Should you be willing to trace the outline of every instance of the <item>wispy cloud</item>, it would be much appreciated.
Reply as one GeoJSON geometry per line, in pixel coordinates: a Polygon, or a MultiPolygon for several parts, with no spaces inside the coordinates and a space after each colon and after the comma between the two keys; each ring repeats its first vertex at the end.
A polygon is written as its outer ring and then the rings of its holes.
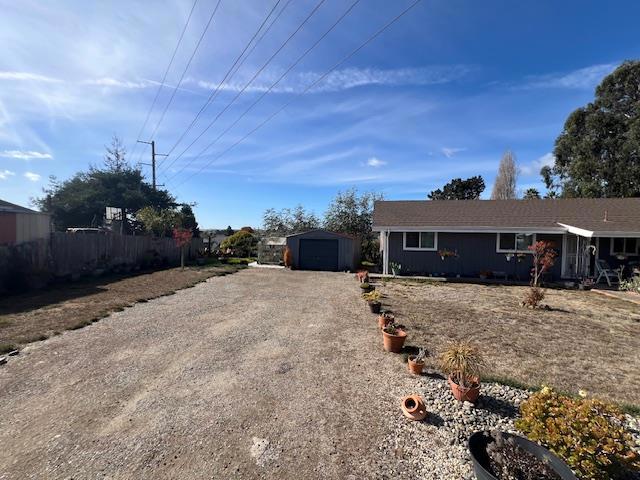
{"type": "Polygon", "coordinates": [[[575,70],[570,72],[558,73],[528,77],[523,84],[515,87],[517,89],[561,88],[562,89],[593,89],[603,78],[614,70],[619,65],[616,63],[610,63],[606,64],[598,64],[575,70]]]}
{"type": "Polygon", "coordinates": [[[146,88],[155,84],[155,82],[147,81],[146,80],[140,81],[135,81],[121,80],[109,77],[102,77],[104,78],[90,79],[82,82],[87,85],[90,85],[106,87],[112,87],[132,89],[139,89],[146,88]]]}
{"type": "Polygon", "coordinates": [[[39,174],[27,171],[27,172],[24,173],[24,177],[33,182],[36,182],[40,180],[41,179],[41,175],[39,175],[39,174]]]}
{"type": "Polygon", "coordinates": [[[7,150],[6,150],[0,153],[0,157],[18,159],[24,160],[37,159],[49,159],[53,158],[51,154],[34,151],[7,150]]]}
{"type": "MultiPolygon", "coordinates": [[[[366,86],[420,86],[442,84],[451,82],[461,79],[472,71],[472,67],[464,65],[458,65],[444,66],[439,65],[430,67],[414,68],[385,69],[369,68],[348,68],[334,71],[308,91],[312,93],[341,91],[366,86]]],[[[276,93],[298,93],[303,91],[321,78],[323,73],[312,71],[289,74],[270,91],[276,93]]],[[[282,72],[274,70],[262,76],[246,88],[246,92],[265,92],[281,76],[282,72]]],[[[224,90],[237,92],[244,88],[248,79],[238,79],[233,82],[223,84],[220,88],[224,90]]],[[[187,79],[187,83],[193,83],[202,88],[209,89],[217,88],[219,83],[205,80],[187,79]]]]}
{"type": "Polygon", "coordinates": [[[533,175],[538,174],[542,167],[547,166],[553,166],[555,162],[555,156],[550,152],[536,159],[527,165],[520,165],[519,168],[520,173],[524,175],[533,175]]]}
{"type": "Polygon", "coordinates": [[[14,176],[15,174],[15,173],[11,171],[4,169],[6,170],[0,170],[0,180],[5,180],[9,178],[10,176],[14,176]]]}
{"type": "Polygon", "coordinates": [[[447,158],[451,158],[455,156],[458,153],[462,152],[466,150],[466,148],[461,148],[443,147],[442,146],[441,151],[447,158]]]}
{"type": "Polygon", "coordinates": [[[373,167],[375,168],[383,166],[389,163],[376,157],[371,157],[366,161],[367,166],[373,167]]]}
{"type": "Polygon", "coordinates": [[[63,81],[57,78],[27,72],[9,71],[0,71],[0,80],[27,81],[31,81],[51,83],[60,83],[63,81]]]}

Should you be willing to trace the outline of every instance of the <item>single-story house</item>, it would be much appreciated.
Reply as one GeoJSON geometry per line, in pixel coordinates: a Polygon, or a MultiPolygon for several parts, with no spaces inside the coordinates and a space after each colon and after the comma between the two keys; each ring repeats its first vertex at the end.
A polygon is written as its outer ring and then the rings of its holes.
{"type": "Polygon", "coordinates": [[[49,214],[44,213],[32,210],[0,199],[0,245],[15,245],[41,239],[49,239],[51,232],[51,218],[49,214]]]}
{"type": "Polygon", "coordinates": [[[487,272],[514,279],[528,280],[532,263],[528,246],[542,240],[552,242],[558,254],[554,267],[550,273],[553,279],[572,279],[598,275],[596,262],[601,267],[605,261],[613,269],[621,267],[638,268],[640,249],[640,198],[487,200],[404,201],[379,201],[374,204],[373,230],[379,232],[384,275],[399,269],[401,274],[472,277],[487,272]]]}
{"type": "Polygon", "coordinates": [[[360,257],[360,242],[354,237],[325,230],[314,230],[286,236],[286,244],[292,255],[292,267],[296,269],[307,270],[342,271],[355,271],[359,265],[360,257]]]}

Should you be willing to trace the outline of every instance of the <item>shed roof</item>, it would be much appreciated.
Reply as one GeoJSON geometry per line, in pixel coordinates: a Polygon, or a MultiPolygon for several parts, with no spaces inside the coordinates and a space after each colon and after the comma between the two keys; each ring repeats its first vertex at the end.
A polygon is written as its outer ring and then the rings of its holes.
{"type": "Polygon", "coordinates": [[[640,198],[576,198],[569,199],[493,200],[377,201],[374,206],[373,224],[375,229],[399,227],[443,227],[477,229],[512,229],[517,228],[556,231],[567,231],[570,227],[595,235],[601,235],[618,233],[640,234],[640,198]]]}
{"type": "Polygon", "coordinates": [[[0,213],[20,213],[39,214],[43,214],[43,213],[5,201],[0,199],[0,213]]]}
{"type": "Polygon", "coordinates": [[[335,232],[323,229],[313,229],[315,230],[311,230],[303,232],[287,235],[286,239],[287,238],[298,236],[307,235],[319,232],[350,239],[354,240],[354,237],[350,235],[342,233],[335,232]]]}

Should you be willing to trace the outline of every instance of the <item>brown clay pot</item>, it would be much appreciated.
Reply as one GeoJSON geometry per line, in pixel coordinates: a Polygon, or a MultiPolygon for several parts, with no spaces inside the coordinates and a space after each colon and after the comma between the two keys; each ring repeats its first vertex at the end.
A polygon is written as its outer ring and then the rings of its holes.
{"type": "Polygon", "coordinates": [[[455,398],[459,401],[467,401],[473,403],[477,400],[480,392],[480,383],[478,378],[473,378],[472,380],[475,385],[471,387],[463,387],[459,385],[455,382],[451,376],[449,376],[448,381],[453,394],[455,398]]]}
{"type": "Polygon", "coordinates": [[[422,371],[424,367],[424,362],[417,362],[412,359],[416,358],[413,356],[409,356],[408,359],[408,370],[413,374],[417,375],[421,375],[422,371]]]}
{"type": "Polygon", "coordinates": [[[388,325],[388,324],[393,323],[394,319],[393,317],[386,317],[382,315],[381,314],[378,318],[378,325],[380,329],[382,329],[388,325]]]}
{"type": "Polygon", "coordinates": [[[403,347],[407,335],[405,331],[401,330],[397,330],[395,335],[391,335],[383,330],[382,332],[383,336],[383,346],[385,351],[395,353],[400,353],[403,347]]]}
{"type": "Polygon", "coordinates": [[[403,398],[401,406],[402,411],[405,416],[411,420],[420,421],[424,419],[427,415],[426,407],[423,399],[419,395],[413,394],[403,398]]]}
{"type": "Polygon", "coordinates": [[[379,314],[381,310],[381,303],[378,301],[374,302],[368,302],[369,307],[371,312],[379,314]]]}

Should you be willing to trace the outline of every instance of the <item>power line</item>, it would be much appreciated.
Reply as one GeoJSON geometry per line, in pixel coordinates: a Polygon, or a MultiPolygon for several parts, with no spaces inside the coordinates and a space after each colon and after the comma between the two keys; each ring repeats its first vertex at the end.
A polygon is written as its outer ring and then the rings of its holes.
{"type": "Polygon", "coordinates": [[[200,133],[173,161],[172,164],[184,155],[216,122],[235,102],[239,97],[270,63],[289,42],[303,27],[308,21],[318,10],[326,0],[320,0],[309,14],[290,36],[285,41],[256,72],[252,77],[233,98],[200,133]]]}
{"type": "Polygon", "coordinates": [[[198,170],[194,172],[179,183],[173,187],[177,188],[196,175],[203,171],[206,167],[226,154],[254,133],[265,125],[299,98],[317,85],[329,75],[333,71],[341,66],[360,51],[363,48],[380,35],[391,26],[417,5],[422,0],[415,0],[410,5],[364,41],[361,45],[356,48],[328,70],[321,76],[302,91],[298,93],[290,100],[241,138],[204,165],[198,170]]]}
{"type": "Polygon", "coordinates": [[[222,0],[218,0],[198,41],[186,65],[178,82],[174,88],[170,97],[153,131],[149,138],[153,139],[164,118],[166,113],[174,98],[176,93],[180,86],[188,69],[200,46],[202,41],[204,38],[220,5],[222,0]]]}
{"type": "Polygon", "coordinates": [[[139,142],[138,142],[147,124],[153,109],[156,103],[160,93],[165,83],[166,79],[182,41],[197,3],[199,0],[194,0],[194,1],[185,24],[180,35],[177,43],[157,90],[151,105],[146,115],[144,122],[137,135],[131,155],[133,156],[135,148],[136,148],[139,142]]]}
{"type": "Polygon", "coordinates": [[[353,10],[360,0],[355,0],[341,15],[320,37],[291,64],[277,80],[270,85],[268,89],[261,94],[244,112],[198,154],[189,162],[188,162],[168,180],[175,178],[180,173],[189,165],[203,154],[221,138],[233,128],[242,118],[283,80],[285,76],[303,60],[308,54],[314,50],[331,31],[353,10]]]}
{"type": "MultiPolygon", "coordinates": [[[[195,124],[197,120],[204,111],[215,99],[221,87],[227,79],[235,75],[242,64],[253,51],[259,42],[263,39],[265,35],[277,20],[291,0],[285,6],[274,20],[265,31],[258,41],[254,44],[252,49],[243,59],[243,56],[253,41],[258,35],[281,1],[282,0],[277,0],[273,7],[263,21],[252,37],[226,73],[224,77],[215,89],[210,95],[207,100],[197,113],[192,121],[169,150],[167,155],[170,155],[195,124]],[[232,74],[232,72],[236,66],[238,66],[232,74]]],[[[165,169],[166,171],[175,161],[174,159],[165,169]]]]}

